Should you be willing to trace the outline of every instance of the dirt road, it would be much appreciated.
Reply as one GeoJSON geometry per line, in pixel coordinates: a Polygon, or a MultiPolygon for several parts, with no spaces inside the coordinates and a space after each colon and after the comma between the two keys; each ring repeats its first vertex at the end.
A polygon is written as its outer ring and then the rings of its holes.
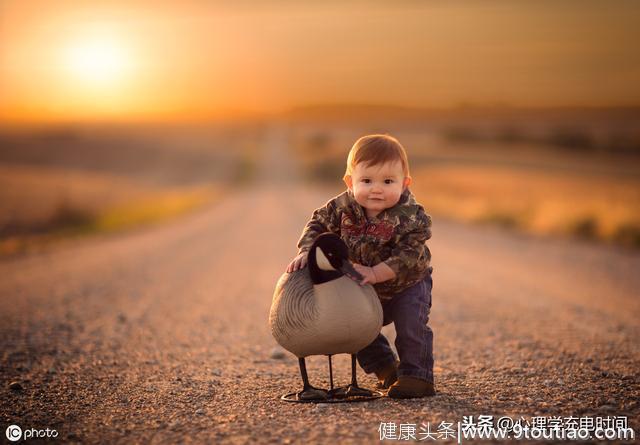
{"type": "MultiPolygon", "coordinates": [[[[487,228],[468,227],[435,218],[433,240],[434,290],[430,324],[435,332],[436,397],[405,401],[382,399],[374,402],[327,405],[288,404],[277,400],[281,394],[298,389],[301,383],[295,357],[271,358],[275,344],[268,330],[267,319],[274,284],[295,251],[296,240],[311,211],[329,198],[327,191],[301,186],[284,159],[282,134],[270,133],[256,186],[241,189],[210,208],[165,226],[103,239],[93,239],[52,252],[0,263],[1,433],[10,424],[39,429],[56,428],[59,440],[92,443],[132,442],[289,443],[378,442],[380,422],[430,424],[432,432],[443,422],[459,422],[465,415],[628,416],[630,425],[640,432],[640,294],[640,254],[606,247],[521,236],[487,228]],[[21,388],[10,389],[10,382],[17,382],[21,388]]],[[[326,357],[308,359],[309,376],[316,385],[328,385],[326,357]]],[[[347,356],[334,360],[334,371],[338,384],[350,379],[347,356]]],[[[362,382],[371,387],[375,380],[359,371],[362,382]]]]}

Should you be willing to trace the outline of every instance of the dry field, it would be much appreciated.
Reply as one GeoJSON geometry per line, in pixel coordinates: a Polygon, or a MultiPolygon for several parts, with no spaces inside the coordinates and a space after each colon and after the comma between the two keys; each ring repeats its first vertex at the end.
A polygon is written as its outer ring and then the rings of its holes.
{"type": "Polygon", "coordinates": [[[417,184],[412,188],[417,196],[433,213],[458,220],[494,224],[538,234],[568,235],[614,242],[618,244],[640,246],[640,181],[635,178],[617,178],[572,174],[550,171],[520,171],[511,167],[497,166],[435,165],[421,167],[413,172],[417,184]]]}

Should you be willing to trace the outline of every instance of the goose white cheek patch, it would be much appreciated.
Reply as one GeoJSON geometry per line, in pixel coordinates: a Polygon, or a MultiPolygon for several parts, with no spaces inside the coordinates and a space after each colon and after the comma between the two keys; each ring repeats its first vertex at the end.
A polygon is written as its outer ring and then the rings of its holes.
{"type": "Polygon", "coordinates": [[[327,258],[319,247],[316,247],[316,262],[318,266],[321,270],[328,271],[334,271],[336,270],[331,264],[327,258]]]}

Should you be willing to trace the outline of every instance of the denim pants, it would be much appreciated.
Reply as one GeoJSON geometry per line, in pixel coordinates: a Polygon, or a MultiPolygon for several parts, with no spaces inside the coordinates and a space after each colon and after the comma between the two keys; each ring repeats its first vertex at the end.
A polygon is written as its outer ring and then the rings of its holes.
{"type": "MultiPolygon", "coordinates": [[[[432,279],[430,268],[427,276],[421,281],[398,294],[394,295],[392,299],[382,304],[384,316],[383,326],[394,322],[396,333],[395,345],[400,359],[398,370],[398,376],[409,376],[428,381],[433,383],[433,333],[428,324],[431,302],[432,279]]],[[[385,336],[380,333],[372,343],[357,353],[357,360],[366,373],[371,373],[381,369],[390,364],[395,362],[396,358],[385,336]]]]}

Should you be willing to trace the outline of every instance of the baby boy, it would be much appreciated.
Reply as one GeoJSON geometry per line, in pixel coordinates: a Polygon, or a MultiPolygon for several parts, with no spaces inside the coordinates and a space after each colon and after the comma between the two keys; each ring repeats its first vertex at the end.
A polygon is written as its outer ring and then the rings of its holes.
{"type": "Polygon", "coordinates": [[[431,236],[431,219],[407,188],[411,183],[407,155],[402,145],[393,137],[386,135],[368,135],[357,140],[348,155],[346,172],[343,179],[348,190],[328,201],[326,205],[315,210],[298,243],[299,252],[286,269],[291,272],[306,266],[308,251],[317,236],[325,232],[332,232],[340,236],[349,248],[350,259],[363,278],[360,284],[372,284],[381,299],[384,315],[384,324],[394,323],[397,334],[395,344],[399,357],[398,361],[385,336],[381,334],[370,344],[356,354],[359,364],[368,373],[376,373],[380,388],[389,388],[388,396],[394,398],[412,398],[434,395],[433,356],[433,332],[427,324],[431,306],[432,272],[430,265],[431,254],[425,243],[431,236]]]}

